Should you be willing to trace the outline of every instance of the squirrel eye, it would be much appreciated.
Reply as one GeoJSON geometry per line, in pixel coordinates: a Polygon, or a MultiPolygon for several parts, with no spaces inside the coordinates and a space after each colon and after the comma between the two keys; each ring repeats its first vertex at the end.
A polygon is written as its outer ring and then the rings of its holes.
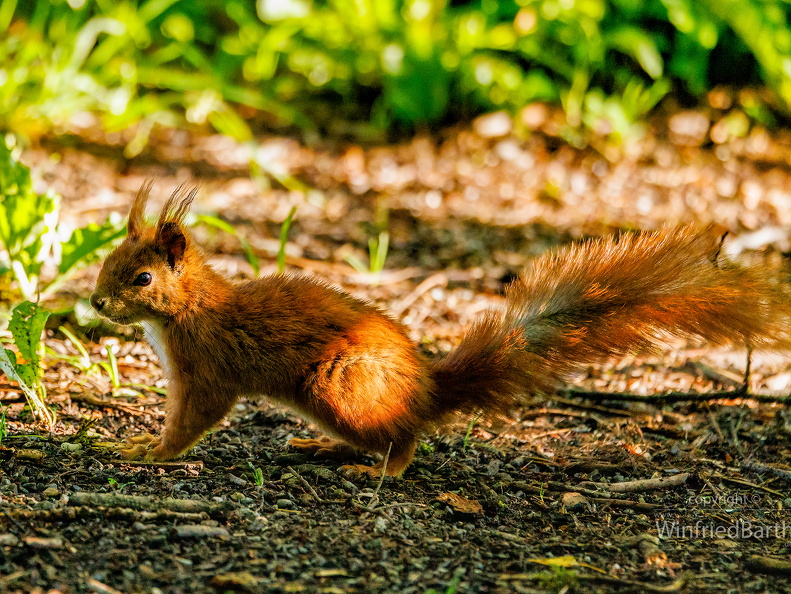
{"type": "Polygon", "coordinates": [[[133,285],[138,286],[146,286],[150,284],[152,280],[152,276],[149,272],[144,272],[139,274],[133,282],[133,285]]]}

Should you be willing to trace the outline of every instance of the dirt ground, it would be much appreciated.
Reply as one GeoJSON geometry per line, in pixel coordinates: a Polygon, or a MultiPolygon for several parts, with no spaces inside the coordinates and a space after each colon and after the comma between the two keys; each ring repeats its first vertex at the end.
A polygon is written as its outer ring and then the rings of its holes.
{"type": "MultiPolygon", "coordinates": [[[[401,479],[376,480],[342,474],[338,462],[310,458],[286,447],[288,438],[316,435],[310,424],[265,402],[245,402],[181,461],[159,464],[121,461],[112,447],[132,434],[161,428],[165,385],[156,356],[137,331],[94,325],[81,308],[52,317],[47,329],[46,388],[59,421],[52,435],[31,421],[16,386],[0,382],[7,434],[0,444],[0,592],[402,592],[783,592],[791,571],[790,417],[784,405],[791,381],[789,353],[753,353],[747,396],[741,390],[748,355],[740,345],[718,351],[699,344],[676,344],[665,352],[592,367],[565,389],[495,425],[478,419],[424,439],[414,463],[401,479]],[[58,327],[74,330],[90,352],[92,366],[76,365],[77,351],[58,327]],[[116,351],[122,384],[115,389],[102,367],[108,348],[116,351]]],[[[575,148],[558,135],[554,114],[540,106],[526,120],[533,130],[508,131],[496,114],[434,136],[423,135],[387,147],[305,146],[285,138],[265,138],[251,148],[217,137],[163,132],[149,151],[130,161],[121,158],[123,139],[81,131],[25,153],[40,182],[63,195],[63,218],[81,223],[124,212],[143,180],[154,175],[159,201],[185,179],[202,186],[194,211],[226,219],[251,243],[265,274],[274,272],[280,225],[293,205],[298,207],[288,244],[288,267],[319,275],[386,308],[406,324],[426,352],[448,351],[479,313],[501,303],[503,286],[533,257],[570,240],[622,230],[688,222],[720,222],[732,230],[731,251],[784,263],[791,217],[791,131],[729,133],[727,108],[682,112],[657,120],[644,140],[621,147],[575,148]],[[376,278],[356,271],[345,262],[349,254],[367,262],[367,240],[384,228],[391,243],[384,272],[376,278]],[[251,156],[263,164],[267,173],[250,179],[251,156]]],[[[237,238],[198,223],[192,230],[220,270],[239,279],[253,274],[237,238]]],[[[65,287],[57,304],[87,298],[99,267],[92,266],[65,287]]]]}

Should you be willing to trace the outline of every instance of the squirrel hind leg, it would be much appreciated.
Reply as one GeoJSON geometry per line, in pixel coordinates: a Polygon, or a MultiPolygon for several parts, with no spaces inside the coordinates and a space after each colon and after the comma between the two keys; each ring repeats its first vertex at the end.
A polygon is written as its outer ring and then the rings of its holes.
{"type": "Polygon", "coordinates": [[[293,438],[289,440],[288,445],[300,452],[321,457],[339,460],[344,460],[349,458],[356,454],[358,450],[344,441],[325,436],[306,439],[298,438],[293,438]]]}

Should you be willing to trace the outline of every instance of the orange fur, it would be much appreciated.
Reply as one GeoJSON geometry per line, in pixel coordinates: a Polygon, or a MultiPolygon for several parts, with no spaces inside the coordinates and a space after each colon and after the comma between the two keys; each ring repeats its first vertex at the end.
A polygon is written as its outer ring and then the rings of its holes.
{"type": "MultiPolygon", "coordinates": [[[[670,336],[699,336],[714,342],[742,341],[754,346],[787,344],[791,311],[785,294],[762,271],[738,267],[719,258],[721,233],[713,226],[704,230],[685,228],[582,243],[541,258],[507,289],[507,310],[488,313],[474,325],[458,347],[444,358],[429,361],[417,352],[402,326],[375,308],[315,279],[294,275],[275,276],[241,283],[231,282],[213,270],[183,228],[183,219],[195,194],[180,187],[168,200],[155,226],[148,226],[143,218],[149,185],[138,193],[130,213],[127,239],[105,262],[91,300],[98,313],[117,323],[148,322],[162,338],[169,384],[164,431],[160,437],[140,436],[126,455],[160,460],[182,455],[228,412],[238,397],[266,395],[316,422],[333,439],[293,440],[292,445],[303,451],[337,455],[354,449],[388,455],[386,474],[400,475],[412,461],[419,436],[459,415],[478,410],[490,415],[505,414],[537,393],[549,392],[570,373],[595,361],[653,347],[670,336]]],[[[381,472],[381,462],[368,472],[381,472]]]]}

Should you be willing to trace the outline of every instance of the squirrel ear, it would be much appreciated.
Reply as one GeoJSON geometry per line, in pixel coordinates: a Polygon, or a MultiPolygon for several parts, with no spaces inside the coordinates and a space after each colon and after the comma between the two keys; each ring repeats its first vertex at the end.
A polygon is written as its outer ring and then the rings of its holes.
{"type": "Polygon", "coordinates": [[[128,217],[127,232],[128,237],[133,240],[139,239],[145,226],[144,217],[146,203],[153,185],[153,179],[148,179],[140,189],[135,197],[128,217]]]}
{"type": "Polygon", "coordinates": [[[179,267],[187,248],[187,237],[181,226],[188,210],[197,193],[197,188],[187,189],[186,184],[181,184],[168,199],[162,209],[156,228],[155,241],[164,248],[167,254],[169,266],[176,271],[179,267]]]}
{"type": "Polygon", "coordinates": [[[155,238],[155,241],[164,248],[167,255],[168,263],[169,267],[174,270],[178,269],[186,251],[187,245],[187,238],[185,234],[178,223],[170,221],[158,226],[155,238]]]}

